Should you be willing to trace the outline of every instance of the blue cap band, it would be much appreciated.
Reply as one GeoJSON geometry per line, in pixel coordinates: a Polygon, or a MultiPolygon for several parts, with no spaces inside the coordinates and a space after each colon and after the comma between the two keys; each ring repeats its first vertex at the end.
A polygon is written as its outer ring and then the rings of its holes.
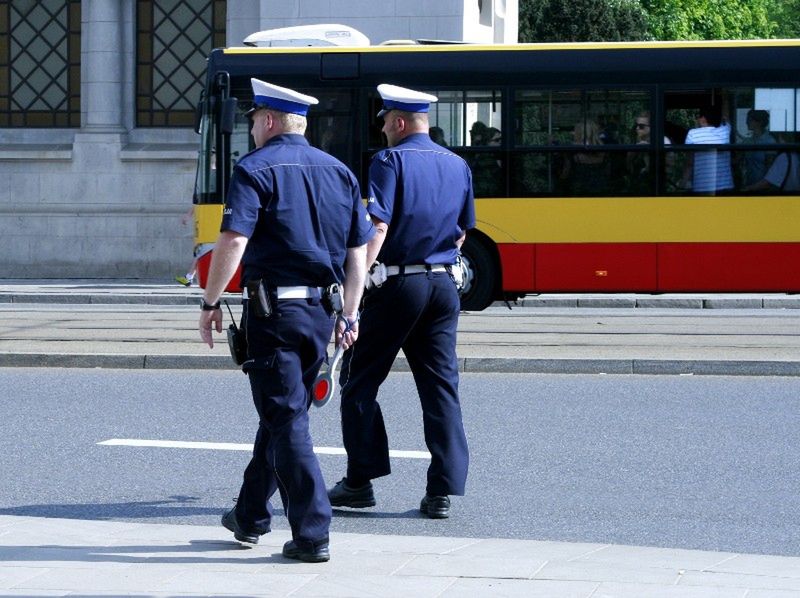
{"type": "Polygon", "coordinates": [[[254,102],[258,107],[269,108],[283,112],[305,116],[306,116],[309,108],[310,107],[306,104],[260,95],[256,95],[254,98],[254,102]]]}
{"type": "Polygon", "coordinates": [[[389,100],[384,100],[383,110],[399,110],[409,112],[428,113],[430,107],[430,103],[412,103],[389,100]]]}

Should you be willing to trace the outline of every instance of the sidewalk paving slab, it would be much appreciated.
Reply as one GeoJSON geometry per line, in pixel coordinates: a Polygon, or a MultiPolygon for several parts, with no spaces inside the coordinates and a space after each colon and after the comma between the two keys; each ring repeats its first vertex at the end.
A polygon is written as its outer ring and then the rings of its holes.
{"type": "MultiPolygon", "coordinates": [[[[460,318],[457,344],[460,371],[470,373],[557,373],[566,374],[731,375],[800,376],[800,309],[668,309],[556,307],[516,308],[493,307],[481,312],[464,312],[460,318]]],[[[197,330],[197,307],[193,304],[120,304],[0,303],[0,367],[63,367],[147,369],[233,369],[224,334],[216,334],[213,350],[200,342],[197,330]]],[[[408,372],[408,365],[401,353],[394,366],[394,371],[408,372]]],[[[231,305],[235,319],[242,306],[231,305]]],[[[230,314],[224,313],[225,326],[229,324],[230,314]]]]}
{"type": "Polygon", "coordinates": [[[548,541],[376,535],[332,533],[330,562],[317,565],[292,561],[280,555],[282,544],[290,538],[288,531],[275,531],[263,537],[256,547],[241,546],[223,527],[25,517],[1,515],[0,526],[0,595],[161,596],[284,596],[313,597],[394,596],[435,597],[492,596],[560,598],[659,598],[788,597],[800,595],[800,558],[690,550],[548,541]]]}

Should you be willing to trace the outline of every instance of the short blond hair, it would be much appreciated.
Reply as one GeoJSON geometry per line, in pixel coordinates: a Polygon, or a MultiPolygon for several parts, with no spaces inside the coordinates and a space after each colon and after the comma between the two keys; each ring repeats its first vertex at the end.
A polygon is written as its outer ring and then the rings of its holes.
{"type": "Polygon", "coordinates": [[[407,112],[404,110],[398,110],[397,113],[405,120],[409,122],[412,126],[417,127],[428,127],[428,112],[407,112]]]}
{"type": "Polygon", "coordinates": [[[290,133],[304,134],[307,127],[307,118],[301,115],[273,110],[269,110],[274,119],[278,121],[285,132],[290,133]]]}

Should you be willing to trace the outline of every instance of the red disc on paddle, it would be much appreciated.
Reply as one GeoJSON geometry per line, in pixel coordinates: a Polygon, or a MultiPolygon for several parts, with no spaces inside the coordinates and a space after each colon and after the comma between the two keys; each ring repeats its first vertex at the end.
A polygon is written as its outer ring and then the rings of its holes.
{"type": "Polygon", "coordinates": [[[336,390],[335,376],[337,364],[343,353],[343,349],[341,344],[337,349],[331,362],[327,372],[320,372],[317,377],[312,387],[313,404],[317,407],[323,407],[331,398],[336,390]]]}
{"type": "Polygon", "coordinates": [[[323,378],[318,380],[315,386],[313,391],[315,400],[320,401],[326,398],[330,388],[330,385],[327,379],[323,378]]]}

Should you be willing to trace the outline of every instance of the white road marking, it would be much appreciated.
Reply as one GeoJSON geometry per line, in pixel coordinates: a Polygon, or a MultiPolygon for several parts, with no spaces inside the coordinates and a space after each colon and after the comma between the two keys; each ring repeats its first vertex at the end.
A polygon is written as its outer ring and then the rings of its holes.
{"type": "MultiPolygon", "coordinates": [[[[241,451],[252,452],[252,444],[179,441],[136,439],[124,439],[114,438],[98,442],[97,445],[114,446],[126,446],[160,448],[176,448],[210,450],[241,451]]],[[[415,451],[389,450],[390,457],[413,459],[430,459],[430,454],[426,451],[415,451]]],[[[333,455],[346,455],[345,449],[336,447],[314,447],[314,452],[318,454],[333,455]]]]}

